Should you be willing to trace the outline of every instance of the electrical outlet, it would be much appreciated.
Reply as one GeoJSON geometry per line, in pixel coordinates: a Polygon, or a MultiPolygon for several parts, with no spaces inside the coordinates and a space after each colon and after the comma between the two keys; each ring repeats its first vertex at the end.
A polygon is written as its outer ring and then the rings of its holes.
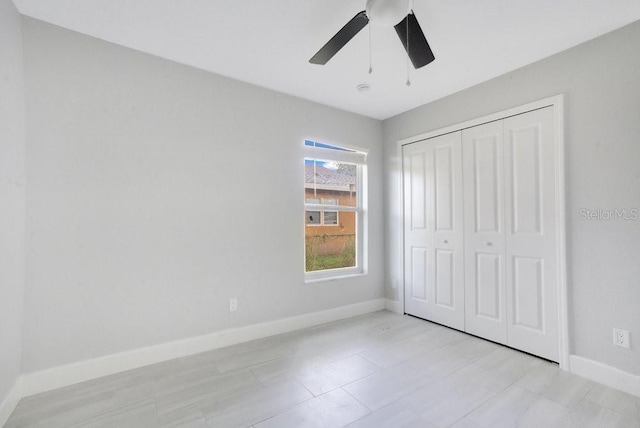
{"type": "Polygon", "coordinates": [[[393,290],[397,289],[397,284],[398,286],[397,282],[398,282],[396,278],[393,278],[391,282],[391,286],[393,290]]]}
{"type": "Polygon", "coordinates": [[[630,338],[629,331],[620,329],[613,328],[613,341],[614,345],[618,346],[623,348],[630,349],[630,338]]]}
{"type": "Polygon", "coordinates": [[[229,310],[230,312],[234,312],[237,311],[238,307],[238,299],[236,298],[230,298],[229,303],[229,310]]]}

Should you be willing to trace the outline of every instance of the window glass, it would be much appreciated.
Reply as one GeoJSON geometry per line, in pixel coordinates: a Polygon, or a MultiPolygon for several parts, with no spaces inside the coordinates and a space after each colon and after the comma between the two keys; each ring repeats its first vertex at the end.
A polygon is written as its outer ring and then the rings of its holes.
{"type": "Polygon", "coordinates": [[[321,212],[319,211],[306,211],[306,223],[309,225],[321,225],[321,212]]]}
{"type": "Polygon", "coordinates": [[[313,154],[318,156],[305,158],[305,210],[306,214],[305,231],[305,269],[307,273],[320,273],[324,271],[357,269],[363,265],[359,258],[361,252],[358,248],[361,238],[362,208],[360,190],[362,179],[360,175],[362,165],[356,161],[365,157],[362,153],[334,146],[306,141],[305,145],[314,147],[313,154]],[[354,162],[347,156],[352,156],[354,162]]]}
{"type": "Polygon", "coordinates": [[[338,212],[336,211],[325,211],[327,210],[323,211],[323,225],[327,226],[328,225],[338,225],[338,212]]]}

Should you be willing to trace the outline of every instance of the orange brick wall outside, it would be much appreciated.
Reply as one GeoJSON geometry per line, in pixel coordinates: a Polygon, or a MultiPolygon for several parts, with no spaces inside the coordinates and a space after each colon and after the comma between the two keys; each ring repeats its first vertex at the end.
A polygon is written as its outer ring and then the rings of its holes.
{"type": "MultiPolygon", "coordinates": [[[[338,225],[306,225],[306,212],[305,215],[305,235],[307,242],[314,239],[314,250],[316,254],[329,254],[338,253],[343,250],[344,246],[351,237],[355,237],[356,225],[356,212],[338,212],[338,225]]],[[[356,206],[356,196],[355,192],[345,192],[318,190],[314,193],[313,189],[306,189],[305,198],[328,199],[338,199],[338,205],[356,206]]]]}

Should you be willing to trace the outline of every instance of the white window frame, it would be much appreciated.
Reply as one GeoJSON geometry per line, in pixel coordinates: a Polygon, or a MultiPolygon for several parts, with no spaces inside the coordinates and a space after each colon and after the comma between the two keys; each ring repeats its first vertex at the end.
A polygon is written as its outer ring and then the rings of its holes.
{"type": "MultiPolygon", "coordinates": [[[[367,243],[368,239],[367,216],[367,176],[366,151],[338,144],[334,146],[346,149],[345,151],[304,145],[304,160],[311,160],[327,162],[347,163],[356,165],[356,206],[339,205],[338,199],[338,205],[314,204],[307,204],[305,199],[304,212],[309,211],[347,211],[356,213],[356,266],[307,272],[304,264],[303,268],[305,273],[305,283],[311,283],[334,280],[352,276],[363,275],[367,273],[367,243]]],[[[324,226],[324,213],[321,220],[324,226]]]]}

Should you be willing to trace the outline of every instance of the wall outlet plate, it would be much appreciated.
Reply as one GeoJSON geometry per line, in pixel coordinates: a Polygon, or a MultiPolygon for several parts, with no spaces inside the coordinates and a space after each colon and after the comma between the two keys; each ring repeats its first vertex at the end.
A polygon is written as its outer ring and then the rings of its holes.
{"type": "Polygon", "coordinates": [[[238,299],[236,298],[230,298],[229,303],[229,310],[230,312],[234,312],[237,311],[238,307],[238,299]]]}
{"type": "Polygon", "coordinates": [[[620,329],[613,328],[613,341],[614,345],[628,349],[630,349],[630,336],[629,331],[620,329]]]}

